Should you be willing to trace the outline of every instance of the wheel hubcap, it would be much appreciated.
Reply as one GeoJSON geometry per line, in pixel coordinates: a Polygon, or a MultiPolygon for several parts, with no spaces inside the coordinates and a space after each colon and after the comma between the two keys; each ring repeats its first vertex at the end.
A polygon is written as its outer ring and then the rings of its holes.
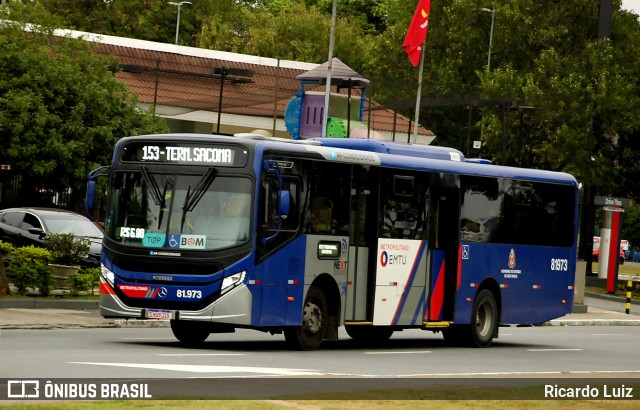
{"type": "Polygon", "coordinates": [[[304,318],[305,326],[309,333],[315,334],[319,332],[322,327],[322,315],[321,310],[316,304],[312,303],[308,303],[305,307],[304,312],[304,318]]]}
{"type": "Polygon", "coordinates": [[[476,326],[480,335],[485,335],[488,331],[488,326],[491,321],[490,318],[490,314],[485,305],[481,305],[478,310],[476,321],[476,326]]]}

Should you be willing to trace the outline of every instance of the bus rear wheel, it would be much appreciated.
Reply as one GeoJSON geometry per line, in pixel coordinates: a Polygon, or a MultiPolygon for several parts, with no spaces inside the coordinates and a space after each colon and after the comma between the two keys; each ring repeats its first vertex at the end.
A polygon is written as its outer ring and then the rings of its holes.
{"type": "Polygon", "coordinates": [[[345,325],[346,332],[351,338],[360,343],[365,344],[378,344],[387,341],[395,331],[389,327],[371,326],[363,326],[345,325]]]}
{"type": "Polygon", "coordinates": [[[320,346],[326,334],[327,324],[327,307],[326,298],[323,292],[317,287],[311,287],[309,290],[305,300],[302,317],[302,325],[285,329],[284,333],[285,339],[292,348],[299,350],[317,350],[320,346]]]}
{"type": "Polygon", "coordinates": [[[201,323],[189,321],[170,320],[170,323],[173,334],[181,343],[189,346],[193,346],[201,344],[206,340],[210,333],[206,326],[201,323]]]}
{"type": "Polygon", "coordinates": [[[487,289],[483,289],[476,296],[472,309],[471,324],[467,325],[454,325],[442,331],[445,343],[451,346],[487,347],[491,344],[493,339],[497,332],[499,321],[498,307],[493,293],[487,289]]]}
{"type": "Polygon", "coordinates": [[[487,289],[483,289],[478,294],[475,299],[472,312],[472,322],[470,326],[469,345],[473,347],[487,347],[491,344],[499,324],[497,303],[492,292],[487,289]]]}

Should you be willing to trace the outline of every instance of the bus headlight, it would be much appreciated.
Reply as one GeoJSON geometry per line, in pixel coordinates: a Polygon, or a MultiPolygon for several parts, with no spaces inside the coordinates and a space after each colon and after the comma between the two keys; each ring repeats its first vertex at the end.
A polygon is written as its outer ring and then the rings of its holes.
{"type": "Polygon", "coordinates": [[[115,276],[113,272],[106,268],[104,264],[101,264],[101,276],[108,282],[111,287],[114,287],[115,276]]]}
{"type": "Polygon", "coordinates": [[[223,279],[221,291],[222,295],[245,281],[246,271],[241,271],[241,272],[234,274],[223,279]]]}

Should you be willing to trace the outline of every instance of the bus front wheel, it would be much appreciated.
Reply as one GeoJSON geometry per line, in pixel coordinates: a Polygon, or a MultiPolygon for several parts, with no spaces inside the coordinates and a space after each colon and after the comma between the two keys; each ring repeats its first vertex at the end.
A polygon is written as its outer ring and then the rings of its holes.
{"type": "Polygon", "coordinates": [[[310,287],[304,303],[302,318],[302,325],[285,329],[284,333],[285,339],[292,347],[298,350],[317,350],[325,337],[327,326],[327,307],[326,298],[323,292],[317,287],[310,287]]]}
{"type": "Polygon", "coordinates": [[[204,342],[210,334],[209,330],[201,323],[189,321],[170,320],[170,323],[173,334],[183,344],[190,346],[198,345],[204,342]]]}

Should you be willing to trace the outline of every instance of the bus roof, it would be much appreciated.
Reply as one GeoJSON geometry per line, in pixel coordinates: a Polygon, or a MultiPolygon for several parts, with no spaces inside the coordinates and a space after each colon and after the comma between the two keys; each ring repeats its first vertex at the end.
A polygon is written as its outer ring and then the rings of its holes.
{"type": "Polygon", "coordinates": [[[349,139],[327,138],[315,138],[312,140],[319,141],[323,146],[350,149],[373,152],[414,157],[435,159],[459,161],[464,161],[465,159],[461,151],[451,148],[427,145],[419,145],[415,144],[381,141],[370,139],[349,139]]]}
{"type": "Polygon", "coordinates": [[[293,140],[257,135],[244,135],[240,137],[205,134],[163,134],[159,135],[145,135],[137,137],[125,137],[117,142],[114,156],[124,142],[139,138],[151,140],[174,140],[209,141],[216,140],[244,144],[254,146],[259,150],[270,149],[301,153],[306,152],[319,154],[329,161],[400,168],[467,175],[520,179],[556,183],[577,186],[577,182],[573,176],[567,173],[534,169],[503,166],[488,164],[484,161],[466,161],[462,153],[456,149],[440,147],[371,140],[324,138],[304,140],[293,140]],[[340,155],[336,156],[336,152],[347,152],[361,155],[340,155]]]}

